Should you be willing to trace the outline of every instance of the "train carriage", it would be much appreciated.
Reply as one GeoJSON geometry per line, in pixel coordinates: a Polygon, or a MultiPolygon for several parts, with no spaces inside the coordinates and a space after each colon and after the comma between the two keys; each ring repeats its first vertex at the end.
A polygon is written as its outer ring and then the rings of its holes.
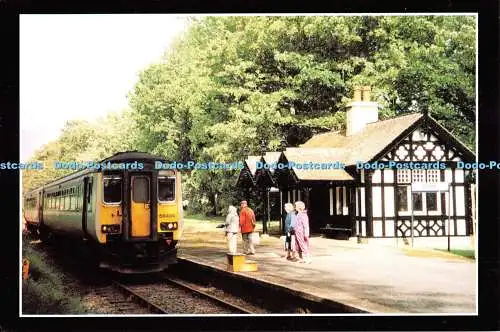
{"type": "Polygon", "coordinates": [[[82,239],[98,256],[101,267],[124,273],[134,273],[159,271],[176,262],[176,246],[182,234],[182,202],[180,173],[174,170],[155,170],[155,162],[167,163],[164,158],[136,151],[118,153],[100,162],[101,165],[118,165],[116,169],[84,169],[49,183],[24,195],[24,217],[29,231],[40,236],[42,241],[48,241],[55,237],[82,239]]]}

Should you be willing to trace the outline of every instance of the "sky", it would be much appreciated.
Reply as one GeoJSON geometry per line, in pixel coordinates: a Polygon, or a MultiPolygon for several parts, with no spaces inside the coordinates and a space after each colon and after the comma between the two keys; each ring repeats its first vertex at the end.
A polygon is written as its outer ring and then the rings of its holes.
{"type": "Polygon", "coordinates": [[[187,18],[183,16],[156,14],[146,15],[140,14],[119,14],[103,15],[85,14],[81,15],[20,15],[20,105],[21,161],[28,161],[36,149],[58,137],[66,121],[74,119],[93,120],[110,112],[118,112],[128,107],[127,95],[133,88],[138,79],[138,74],[152,63],[158,62],[175,37],[187,28],[187,18]]]}

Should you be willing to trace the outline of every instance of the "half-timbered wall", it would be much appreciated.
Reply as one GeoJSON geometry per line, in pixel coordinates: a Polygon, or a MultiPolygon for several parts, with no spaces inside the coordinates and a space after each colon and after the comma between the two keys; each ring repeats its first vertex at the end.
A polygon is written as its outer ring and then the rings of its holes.
{"type": "MultiPolygon", "coordinates": [[[[448,168],[443,170],[439,169],[389,169],[370,171],[361,170],[361,182],[356,190],[356,234],[362,236],[385,237],[404,237],[408,238],[412,236],[411,214],[413,210],[413,237],[435,237],[451,235],[456,236],[466,236],[471,234],[471,221],[469,203],[470,191],[470,185],[467,181],[468,172],[461,169],[448,168]],[[411,183],[418,182],[425,182],[430,183],[443,181],[449,182],[451,187],[449,193],[411,193],[411,183]],[[450,228],[448,231],[448,216],[450,216],[450,228]],[[367,208],[365,212],[363,202],[367,208]]],[[[419,128],[392,149],[387,155],[383,157],[381,161],[422,161],[433,162],[462,161],[459,152],[439,140],[436,134],[429,130],[425,131],[419,128]]]]}
{"type": "Polygon", "coordinates": [[[361,183],[355,188],[355,215],[354,213],[355,230],[354,234],[360,236],[367,236],[367,227],[366,204],[366,189],[365,187],[367,184],[365,180],[367,171],[361,169],[360,178],[361,183]]]}

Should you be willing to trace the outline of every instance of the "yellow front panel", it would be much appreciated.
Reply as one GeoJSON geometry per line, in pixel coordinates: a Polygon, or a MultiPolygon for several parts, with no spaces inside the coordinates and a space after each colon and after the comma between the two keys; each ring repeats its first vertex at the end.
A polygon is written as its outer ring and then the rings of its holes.
{"type": "Polygon", "coordinates": [[[121,225],[122,218],[121,211],[121,205],[109,205],[102,203],[101,202],[102,205],[100,211],[101,225],[109,225],[116,224],[121,225]]]}
{"type": "Polygon", "coordinates": [[[180,227],[181,227],[179,218],[178,207],[177,202],[167,204],[158,204],[158,224],[157,228],[159,233],[166,232],[173,232],[173,240],[179,240],[180,236],[180,227]],[[161,222],[177,222],[178,226],[177,230],[168,230],[162,231],[160,225],[161,222]]]}
{"type": "Polygon", "coordinates": [[[179,172],[167,171],[160,171],[160,176],[175,176],[176,183],[175,184],[175,200],[166,202],[162,202],[158,203],[157,207],[158,211],[157,220],[157,228],[159,233],[172,232],[174,240],[180,240],[182,232],[182,205],[181,178],[179,172]],[[177,222],[178,226],[177,230],[161,230],[161,226],[160,226],[162,222],[177,222]]]}
{"type": "MultiPolygon", "coordinates": [[[[100,205],[100,209],[99,215],[100,225],[120,225],[120,231],[122,231],[122,217],[121,213],[122,209],[121,205],[110,205],[102,203],[100,205]]],[[[101,243],[106,243],[106,235],[101,230],[99,238],[101,243]]]]}
{"type": "Polygon", "coordinates": [[[131,207],[131,233],[133,237],[145,237],[150,235],[150,202],[149,195],[150,181],[149,177],[143,176],[132,176],[131,207]]]}
{"type": "Polygon", "coordinates": [[[131,212],[132,226],[132,236],[137,237],[142,237],[150,235],[150,207],[148,203],[137,203],[132,201],[131,209],[132,213],[131,212]]]}

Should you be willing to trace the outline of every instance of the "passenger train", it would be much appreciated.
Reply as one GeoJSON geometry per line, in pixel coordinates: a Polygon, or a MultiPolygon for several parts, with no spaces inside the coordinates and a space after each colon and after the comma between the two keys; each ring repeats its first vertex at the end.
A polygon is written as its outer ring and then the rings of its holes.
{"type": "Polygon", "coordinates": [[[82,240],[86,248],[98,259],[100,267],[121,273],[144,273],[160,271],[172,264],[176,263],[177,250],[176,246],[181,236],[183,227],[181,187],[180,173],[175,170],[155,170],[155,162],[167,163],[164,158],[141,152],[130,151],[118,153],[102,161],[101,164],[106,163],[127,165],[140,163],[141,167],[134,169],[103,169],[89,168],[80,170],[42,186],[25,194],[23,198],[23,210],[27,230],[40,238],[44,242],[59,238],[82,240]]]}

